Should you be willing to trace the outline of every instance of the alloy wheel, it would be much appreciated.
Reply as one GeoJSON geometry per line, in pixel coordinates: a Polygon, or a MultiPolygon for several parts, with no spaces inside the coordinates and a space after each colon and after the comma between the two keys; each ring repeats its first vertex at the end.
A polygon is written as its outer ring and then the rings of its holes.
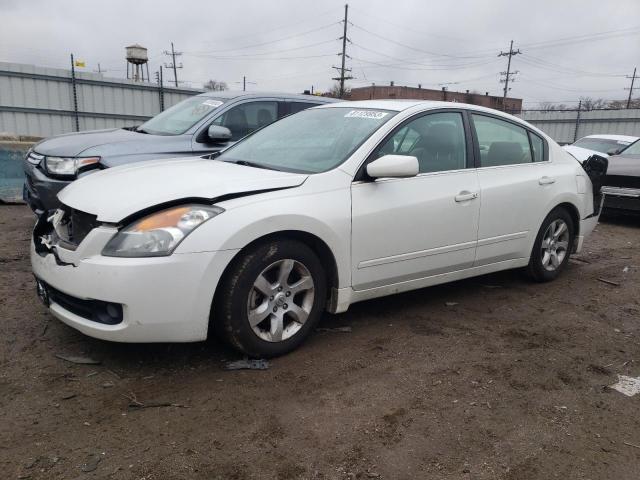
{"type": "Polygon", "coordinates": [[[279,342],[287,340],[296,334],[304,324],[309,316],[314,302],[315,292],[313,279],[307,267],[300,262],[292,259],[282,259],[271,264],[260,273],[255,280],[248,297],[247,310],[248,321],[254,333],[263,340],[271,342],[279,342]]]}
{"type": "Polygon", "coordinates": [[[566,223],[563,219],[557,219],[552,221],[545,232],[541,245],[541,258],[543,266],[547,271],[555,271],[562,263],[568,253],[570,234],[569,229],[566,223]]]}

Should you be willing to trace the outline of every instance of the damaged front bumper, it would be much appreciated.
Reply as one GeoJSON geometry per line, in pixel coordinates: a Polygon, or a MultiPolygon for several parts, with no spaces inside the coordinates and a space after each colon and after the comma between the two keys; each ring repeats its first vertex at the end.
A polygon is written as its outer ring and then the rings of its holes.
{"type": "Polygon", "coordinates": [[[98,226],[92,229],[74,249],[63,247],[51,224],[51,217],[38,220],[31,243],[31,264],[36,277],[40,296],[44,298],[52,314],[68,325],[92,337],[119,342],[186,342],[206,339],[212,301],[216,286],[226,266],[235,254],[235,250],[215,252],[177,253],[164,257],[132,258],[105,257],[100,253],[117,230],[110,226],[98,226]]]}

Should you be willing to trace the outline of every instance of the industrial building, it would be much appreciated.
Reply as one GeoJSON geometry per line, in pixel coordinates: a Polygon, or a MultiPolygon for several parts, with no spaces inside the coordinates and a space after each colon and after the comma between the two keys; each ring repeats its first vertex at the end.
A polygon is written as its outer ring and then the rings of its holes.
{"type": "Polygon", "coordinates": [[[493,96],[486,92],[485,94],[475,93],[466,90],[466,92],[459,92],[449,91],[444,86],[441,90],[427,89],[419,87],[397,86],[392,81],[389,85],[374,85],[363,87],[352,88],[350,93],[349,100],[390,99],[402,99],[425,100],[456,102],[472,104],[500,110],[504,110],[513,113],[520,113],[522,108],[522,99],[508,97],[503,101],[503,96],[493,96]]]}

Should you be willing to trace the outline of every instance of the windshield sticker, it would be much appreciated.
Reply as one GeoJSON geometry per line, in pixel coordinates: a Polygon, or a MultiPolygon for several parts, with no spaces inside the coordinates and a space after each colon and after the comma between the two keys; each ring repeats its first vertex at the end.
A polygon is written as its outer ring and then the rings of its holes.
{"type": "Polygon", "coordinates": [[[375,111],[367,110],[352,110],[343,117],[348,118],[358,118],[373,119],[378,120],[383,118],[388,115],[388,112],[375,111]]]}
{"type": "Polygon", "coordinates": [[[220,106],[224,102],[216,100],[208,99],[203,102],[202,105],[208,106],[214,108],[216,108],[220,106]]]}

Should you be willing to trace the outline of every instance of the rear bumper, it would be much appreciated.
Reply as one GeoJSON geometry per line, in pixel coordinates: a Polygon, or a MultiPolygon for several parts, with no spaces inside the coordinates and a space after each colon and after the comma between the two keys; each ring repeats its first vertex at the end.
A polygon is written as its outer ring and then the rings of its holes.
{"type": "Polygon", "coordinates": [[[584,242],[585,238],[589,236],[595,228],[597,224],[599,219],[599,215],[596,216],[588,217],[580,221],[579,235],[576,237],[574,247],[574,253],[580,253],[583,247],[584,242]]]}

